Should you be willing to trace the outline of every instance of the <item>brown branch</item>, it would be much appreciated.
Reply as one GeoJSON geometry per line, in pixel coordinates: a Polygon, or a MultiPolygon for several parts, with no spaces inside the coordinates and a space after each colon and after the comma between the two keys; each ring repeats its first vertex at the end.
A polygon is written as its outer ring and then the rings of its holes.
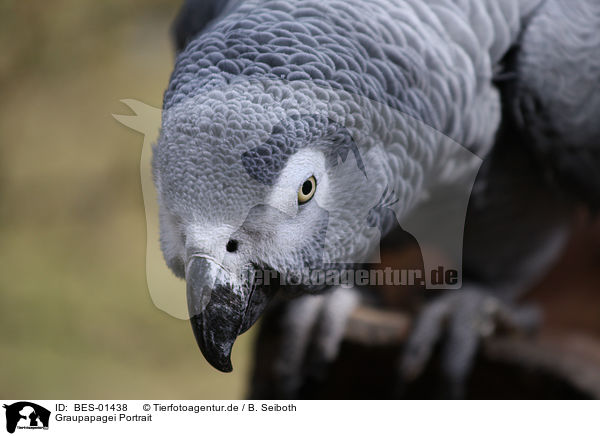
{"type": "MultiPolygon", "coordinates": [[[[600,341],[582,334],[555,333],[527,337],[512,335],[491,337],[484,340],[482,349],[484,358],[490,362],[510,364],[521,368],[550,374],[591,397],[600,399],[600,341]]],[[[345,336],[346,341],[366,347],[391,346],[401,347],[409,335],[412,321],[410,315],[405,313],[386,311],[361,305],[352,315],[348,323],[345,336]]]]}

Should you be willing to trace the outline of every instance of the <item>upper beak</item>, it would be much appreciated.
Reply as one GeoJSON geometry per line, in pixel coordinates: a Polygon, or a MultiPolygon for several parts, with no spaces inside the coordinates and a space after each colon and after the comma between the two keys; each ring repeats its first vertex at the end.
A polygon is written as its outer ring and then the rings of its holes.
{"type": "Polygon", "coordinates": [[[231,372],[233,368],[230,359],[232,348],[237,336],[251,327],[263,311],[270,299],[263,288],[254,286],[252,275],[250,271],[246,274],[235,277],[209,257],[194,255],[188,262],[186,269],[187,293],[188,309],[192,326],[196,340],[202,353],[209,363],[217,369],[224,372],[231,372]]]}

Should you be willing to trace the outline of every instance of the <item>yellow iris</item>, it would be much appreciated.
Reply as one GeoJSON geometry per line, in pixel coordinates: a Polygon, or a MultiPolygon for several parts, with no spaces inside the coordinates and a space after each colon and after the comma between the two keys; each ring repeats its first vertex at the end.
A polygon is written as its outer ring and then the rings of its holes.
{"type": "Polygon", "coordinates": [[[316,191],[317,182],[314,176],[309,177],[302,185],[298,191],[298,203],[301,205],[306,203],[312,199],[316,191]]]}

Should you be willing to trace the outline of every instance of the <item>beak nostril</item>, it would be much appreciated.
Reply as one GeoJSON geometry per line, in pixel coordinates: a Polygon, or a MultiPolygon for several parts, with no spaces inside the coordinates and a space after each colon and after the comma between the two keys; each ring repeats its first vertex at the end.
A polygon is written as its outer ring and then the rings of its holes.
{"type": "Polygon", "coordinates": [[[229,240],[226,246],[226,250],[231,253],[233,253],[237,251],[238,247],[238,242],[239,241],[231,239],[233,240],[229,240]]]}

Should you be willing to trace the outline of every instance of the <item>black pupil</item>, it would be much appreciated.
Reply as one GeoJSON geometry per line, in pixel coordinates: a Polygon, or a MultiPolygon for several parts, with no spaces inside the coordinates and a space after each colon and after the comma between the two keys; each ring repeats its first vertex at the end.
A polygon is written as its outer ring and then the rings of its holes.
{"type": "Polygon", "coordinates": [[[307,196],[312,192],[313,186],[312,180],[308,180],[304,182],[302,186],[302,191],[303,195],[307,196]]]}
{"type": "Polygon", "coordinates": [[[237,251],[238,245],[238,241],[234,240],[229,240],[226,246],[226,250],[229,252],[233,252],[237,251]]]}

